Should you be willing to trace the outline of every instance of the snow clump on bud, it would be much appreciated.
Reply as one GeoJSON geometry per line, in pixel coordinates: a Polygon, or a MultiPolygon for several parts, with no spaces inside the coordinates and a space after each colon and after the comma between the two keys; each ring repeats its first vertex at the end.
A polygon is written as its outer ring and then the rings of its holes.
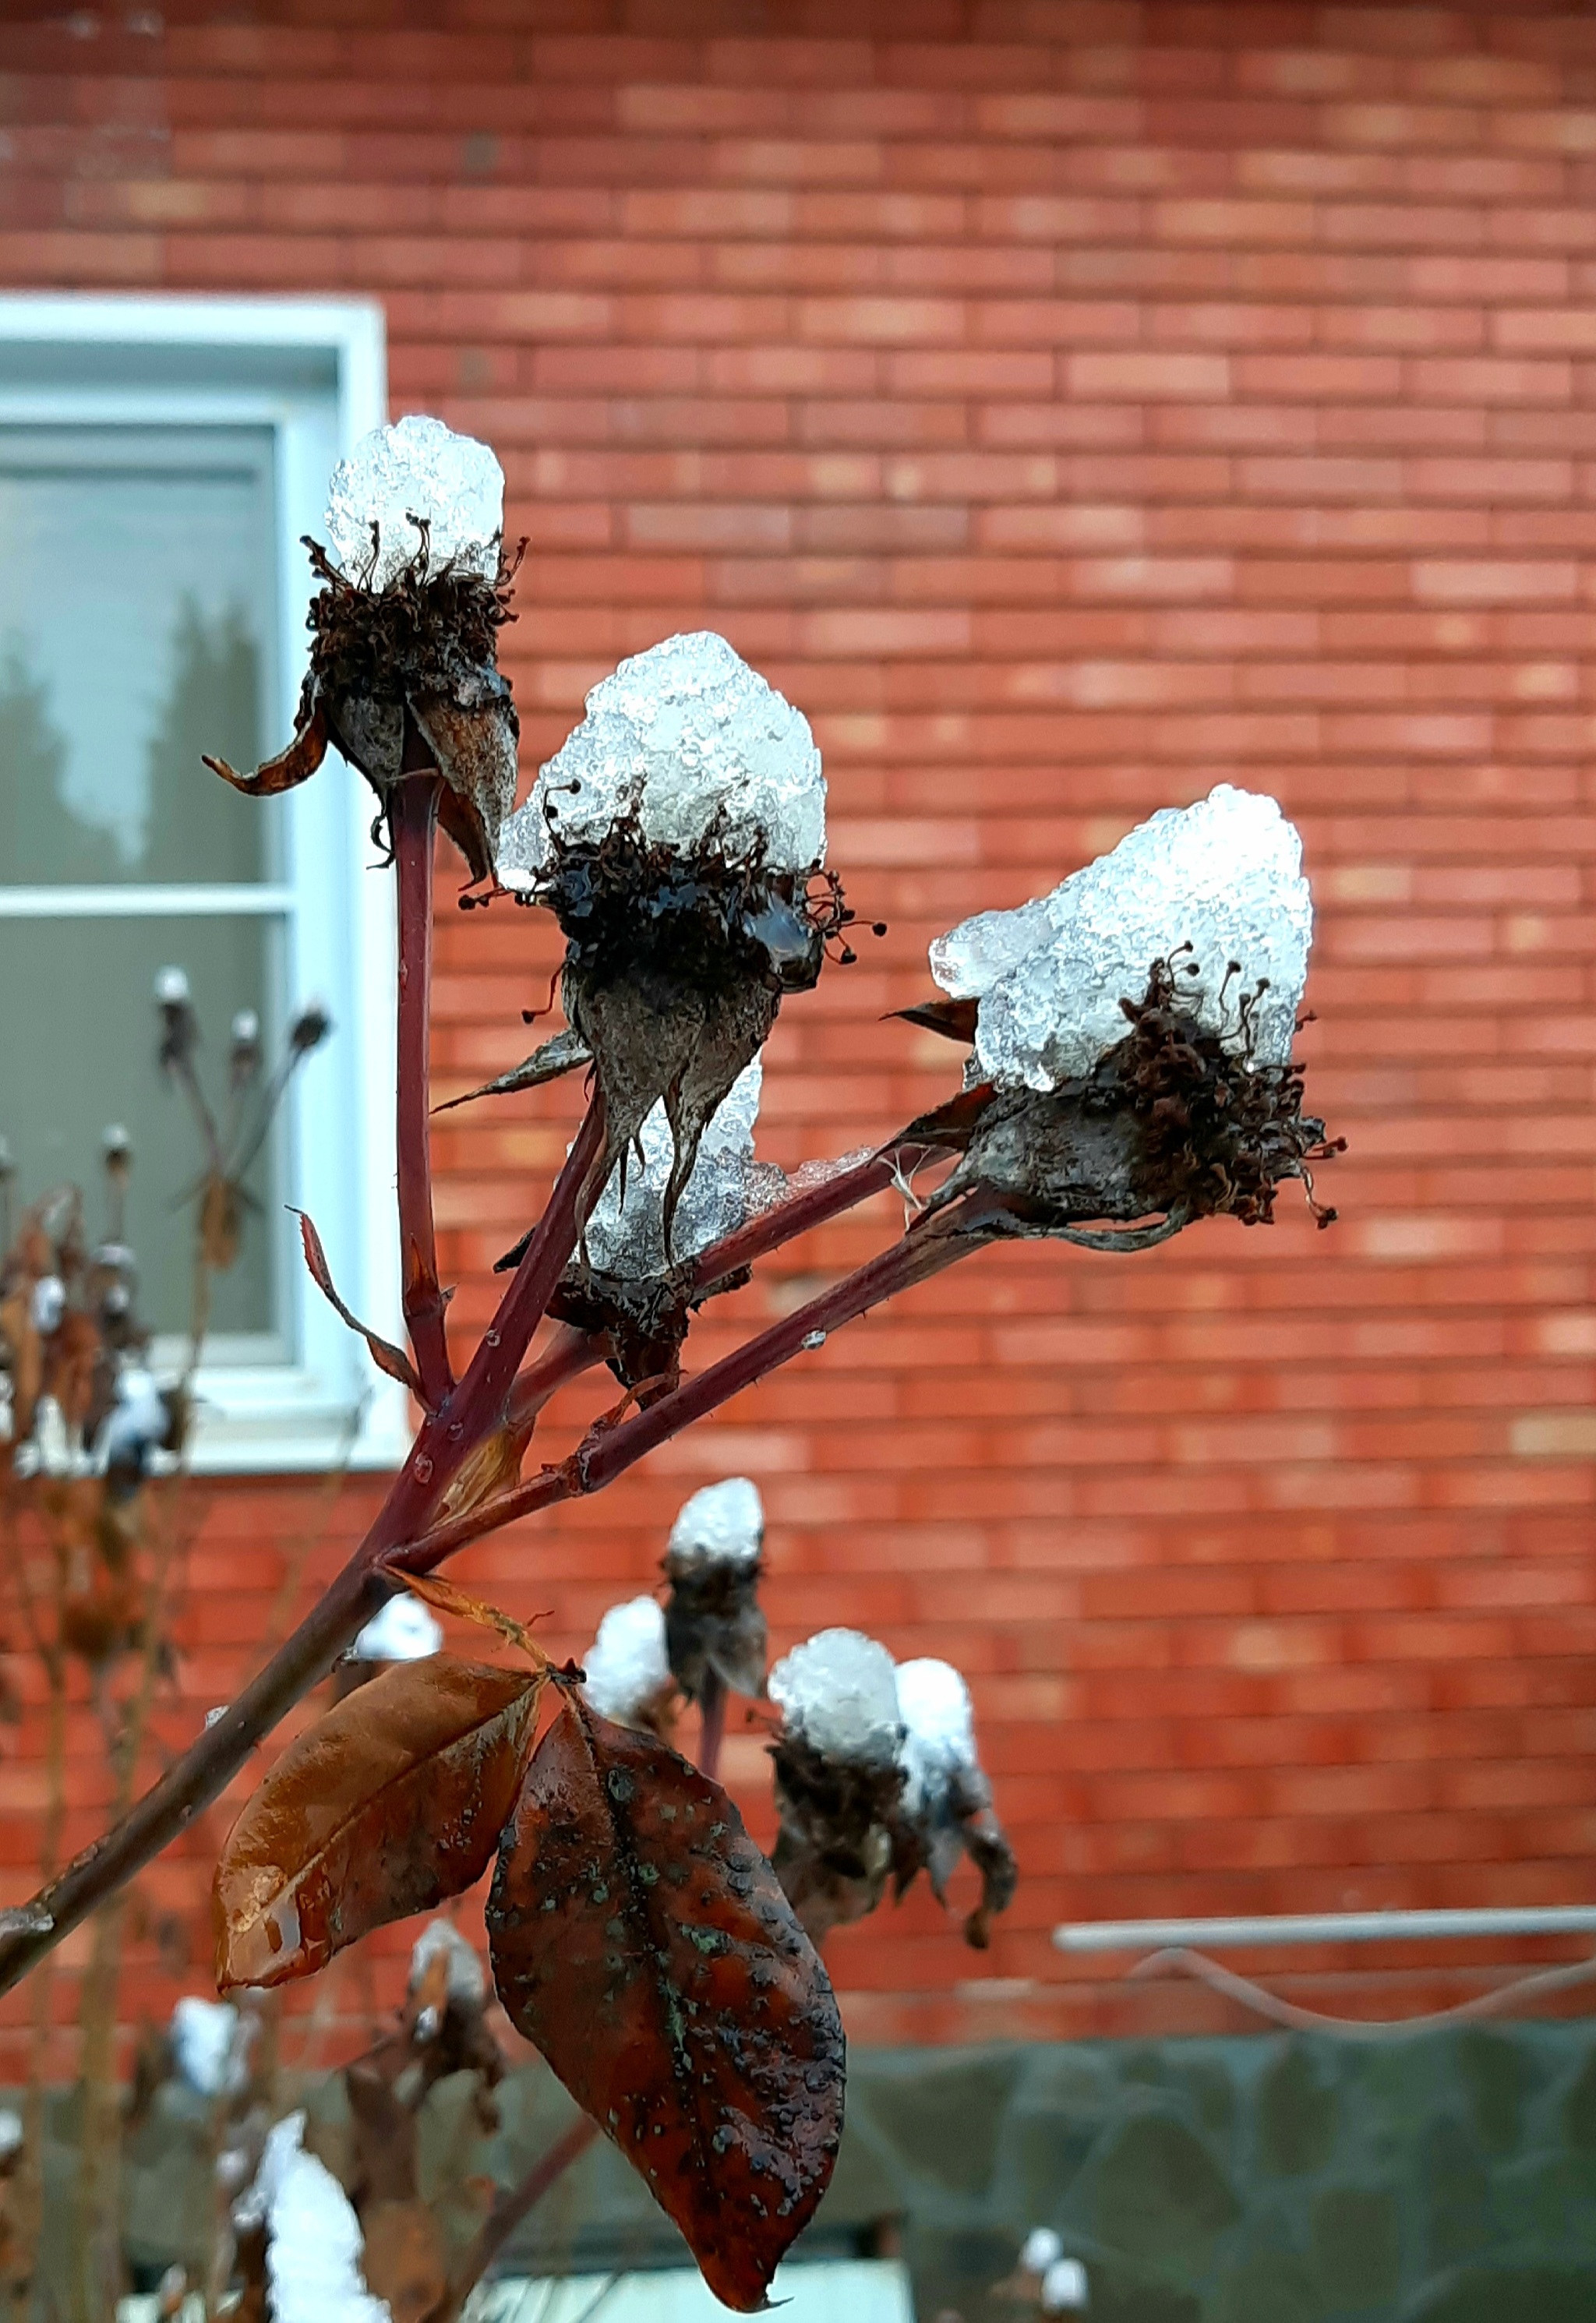
{"type": "Polygon", "coordinates": [[[785,1734],[809,1746],[821,1759],[867,1768],[891,1768],[897,1762],[903,1731],[893,1657],[878,1642],[856,1630],[833,1627],[817,1633],[778,1661],[769,1675],[768,1692],[783,1712],[785,1734]]]}
{"type": "Polygon", "coordinates": [[[367,2290],[361,2270],[363,2240],[356,2214],[342,2187],[319,2159],[301,2148],[307,2116],[300,2110],[273,2126],[253,2186],[234,2208],[234,2225],[242,2228],[264,2219],[268,2233],[267,2264],[271,2313],[279,2323],[391,2323],[390,2307],[367,2290]]]}
{"type": "Polygon", "coordinates": [[[956,1668],[942,1660],[926,1657],[900,1664],[896,1673],[898,1701],[905,1731],[901,1756],[905,1773],[903,1809],[913,1820],[936,1813],[958,1785],[959,1777],[979,1768],[971,1705],[966,1681],[956,1668]]]}
{"type": "Polygon", "coordinates": [[[757,1057],[741,1072],[703,1133],[672,1222],[668,1253],[665,1227],[665,1203],[676,1153],[664,1101],[656,1104],[642,1125],[637,1144],[616,1162],[584,1228],[583,1244],[588,1262],[597,1272],[633,1282],[649,1281],[670,1263],[681,1264],[737,1229],[785,1190],[781,1171],[754,1162],[754,1130],[762,1092],[762,1060],[757,1057]]]}
{"type": "Polygon", "coordinates": [[[455,433],[434,417],[409,414],[393,425],[370,431],[332,473],[326,522],[334,564],[346,579],[380,592],[410,566],[427,537],[431,571],[446,566],[491,581],[497,573],[503,523],[504,477],[500,463],[486,444],[455,433]]]}
{"type": "Polygon", "coordinates": [[[588,1703],[600,1715],[621,1724],[638,1724],[674,1685],[666,1651],[665,1615],[658,1602],[651,1596],[640,1596],[610,1608],[601,1619],[595,1642],[583,1658],[588,1703]]]}
{"type": "Polygon", "coordinates": [[[671,1529],[666,1554],[672,1566],[684,1571],[708,1566],[748,1566],[758,1562],[763,1544],[764,1510],[757,1486],[748,1477],[735,1477],[702,1488],[683,1505],[671,1529]]]}
{"type": "Polygon", "coordinates": [[[424,1603],[404,1593],[394,1595],[360,1631],[350,1649],[350,1657],[354,1660],[410,1662],[430,1657],[440,1650],[444,1641],[443,1629],[424,1603]]]}
{"type": "Polygon", "coordinates": [[[529,800],[505,827],[499,873],[505,885],[528,886],[551,858],[554,834],[563,845],[601,844],[612,827],[634,817],[644,842],[690,857],[715,832],[728,858],[759,858],[769,869],[801,875],[821,863],[825,851],[825,787],[819,752],[807,720],[713,631],[680,634],[624,661],[586,696],[586,716],[539,776],[529,800]]]}
{"type": "Polygon", "coordinates": [[[979,914],[935,941],[931,949],[931,975],[953,999],[977,999],[976,1070],[982,1080],[1045,1091],[1088,1072],[1127,1033],[1121,1000],[1141,1001],[1155,960],[1170,961],[1180,1006],[1203,1030],[1239,1048],[1250,1037],[1249,1061],[1288,1065],[1305,983],[1312,925],[1311,896],[1301,869],[1301,839],[1272,798],[1222,785],[1189,808],[1162,810],[1128,834],[1111,852],[1073,874],[1049,895],[1012,911],[979,914]],[[1243,1014],[1241,1005],[1261,984],[1267,987],[1243,1014]]]}
{"type": "Polygon", "coordinates": [[[1041,2227],[1033,2229],[1028,2234],[1020,2254],[1020,2266],[1027,2272],[1040,2277],[1063,2255],[1061,2237],[1050,2227],[1041,2227]]]}
{"type": "Polygon", "coordinates": [[[233,2005],[185,1996],[174,2005],[169,2035],[172,2062],[179,2078],[195,2092],[208,2098],[239,2090],[247,2078],[247,2066],[239,2038],[239,2014],[233,2005]]]}

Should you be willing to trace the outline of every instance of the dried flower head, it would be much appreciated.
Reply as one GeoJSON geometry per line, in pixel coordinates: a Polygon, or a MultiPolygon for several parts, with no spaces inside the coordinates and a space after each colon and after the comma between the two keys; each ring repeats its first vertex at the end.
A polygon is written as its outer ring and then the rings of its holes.
{"type": "Polygon", "coordinates": [[[663,1564],[671,1592],[665,1610],[665,1631],[671,1669],[687,1699],[702,1702],[711,1674],[730,1690],[757,1697],[765,1692],[767,1632],[758,1596],[765,1514],[757,1487],[747,1477],[734,1477],[703,1488],[684,1502],[673,1526],[663,1564]]]}
{"type": "Polygon", "coordinates": [[[824,780],[808,722],[716,635],[678,636],[628,661],[588,694],[586,718],[542,771],[529,801],[506,825],[498,857],[500,882],[555,911],[567,941],[563,992],[567,1022],[594,1062],[604,1096],[612,1155],[622,1152],[662,1103],[673,1154],[661,1204],[667,1237],[707,1125],[767,1037],[784,992],[809,987],[820,974],[826,934],[841,921],[834,889],[817,905],[810,894],[824,854],[824,780]]]}
{"type": "Polygon", "coordinates": [[[234,786],[252,795],[274,795],[309,778],[332,744],[385,796],[405,772],[435,762],[445,781],[439,817],[478,879],[491,877],[501,824],[514,802],[518,724],[509,687],[497,668],[497,631],[509,619],[513,568],[501,558],[502,474],[489,447],[454,434],[436,420],[416,415],[366,436],[335,473],[326,522],[334,554],[307,540],[313,568],[324,584],[310,606],[311,653],[293,740],[282,754],[245,776],[216,758],[206,762],[234,786]]]}

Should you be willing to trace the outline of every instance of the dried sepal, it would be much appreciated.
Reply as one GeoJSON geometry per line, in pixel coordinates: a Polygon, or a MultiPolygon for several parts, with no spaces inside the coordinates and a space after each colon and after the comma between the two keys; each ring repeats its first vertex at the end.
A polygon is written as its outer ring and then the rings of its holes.
{"type": "Polygon", "coordinates": [[[328,747],[329,734],[325,713],[308,677],[302,691],[295,734],[287,748],[278,756],[262,763],[252,775],[241,775],[224,759],[205,755],[201,762],[241,794],[256,797],[278,795],[298,786],[319,769],[328,747]]]}
{"type": "Polygon", "coordinates": [[[417,1400],[425,1402],[420,1382],[409,1358],[399,1349],[365,1327],[346,1305],[333,1282],[326,1256],[316,1228],[307,1213],[295,1212],[299,1218],[302,1244],[307,1265],[314,1281],[344,1324],[363,1339],[378,1369],[407,1387],[417,1400]]]}
{"type": "MultiPolygon", "coordinates": [[[[579,1034],[566,1027],[543,1043],[521,1063],[476,1088],[439,1104],[434,1110],[440,1113],[484,1097],[511,1094],[538,1086],[592,1062],[592,1053],[579,1034]]],[[[519,1249],[509,1263],[518,1262],[519,1249]]]]}
{"type": "Polygon", "coordinates": [[[823,1968],[725,1793],[649,1735],[609,1724],[571,1694],[535,1753],[496,1873],[487,1915],[496,1985],[513,2024],[536,2044],[579,2103],[624,2151],[688,2241],[712,2292],[739,2312],[759,2309],[776,2264],[812,2214],[830,2177],[842,2121],[844,2043],[837,2006],[823,1968]]]}
{"type": "Polygon", "coordinates": [[[544,1679],[542,1672],[478,1665],[438,1655],[390,1667],[328,1711],[290,1745],[242,1813],[222,1851],[214,1887],[217,1988],[276,1984],[316,1972],[342,1948],[377,1926],[432,1907],[473,1884],[488,1866],[518,1788],[544,1679]]]}

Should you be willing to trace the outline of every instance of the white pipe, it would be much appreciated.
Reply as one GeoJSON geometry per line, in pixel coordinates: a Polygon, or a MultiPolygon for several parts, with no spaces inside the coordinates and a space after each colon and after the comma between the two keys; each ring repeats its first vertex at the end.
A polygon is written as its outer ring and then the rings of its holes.
{"type": "Polygon", "coordinates": [[[1406,1910],[1065,1924],[1054,1928],[1052,1942],[1060,1952],[1078,1953],[1187,1947],[1203,1949],[1302,1944],[1555,1935],[1596,1932],[1596,1905],[1514,1908],[1406,1910]]]}

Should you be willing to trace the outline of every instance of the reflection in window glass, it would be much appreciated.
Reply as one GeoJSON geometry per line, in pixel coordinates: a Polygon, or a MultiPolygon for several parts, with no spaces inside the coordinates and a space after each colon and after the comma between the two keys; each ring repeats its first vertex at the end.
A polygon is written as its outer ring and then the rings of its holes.
{"type": "Polygon", "coordinates": [[[252,765],[261,757],[275,611],[270,441],[256,431],[175,432],[175,440],[131,431],[0,429],[0,885],[249,881],[270,876],[271,815],[229,791],[200,765],[201,751],[252,765]]]}
{"type": "MultiPolygon", "coordinates": [[[[24,1202],[67,1180],[96,1187],[101,1130],[115,1120],[131,1129],[137,1152],[128,1231],[141,1261],[142,1316],[159,1331],[183,1331],[191,1315],[193,1212],[182,1198],[203,1167],[203,1149],[184,1097],[157,1072],[153,978],[164,964],[187,968],[203,1031],[202,1070],[218,1112],[225,1112],[229,1020],[240,1007],[257,1010],[270,1047],[280,1041],[281,921],[256,911],[152,916],[139,908],[138,886],[251,885],[280,877],[278,808],[239,798],[201,765],[202,751],[250,766],[264,755],[275,684],[276,561],[271,438],[265,429],[0,428],[0,1129],[14,1153],[24,1202]],[[105,894],[58,910],[40,890],[104,888],[105,894]]],[[[212,1333],[234,1338],[230,1354],[281,1362],[277,1272],[283,1244],[280,1150],[272,1139],[252,1164],[242,1259],[213,1289],[212,1333]]]]}

